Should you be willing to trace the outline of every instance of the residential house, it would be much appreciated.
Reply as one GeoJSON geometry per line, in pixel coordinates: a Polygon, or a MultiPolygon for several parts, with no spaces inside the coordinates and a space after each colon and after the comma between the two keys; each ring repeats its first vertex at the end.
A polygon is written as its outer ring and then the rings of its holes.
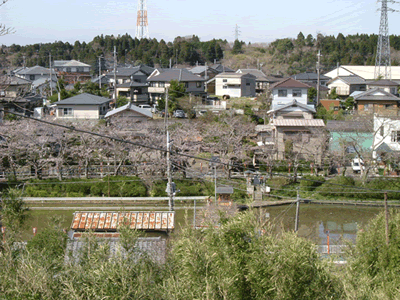
{"type": "Polygon", "coordinates": [[[150,96],[150,98],[153,103],[157,100],[163,97],[172,80],[176,80],[177,81],[185,84],[186,89],[186,93],[198,97],[204,98],[206,95],[204,84],[205,80],[193,74],[185,69],[155,69],[153,73],[147,78],[149,85],[148,91],[150,96]]]}
{"type": "Polygon", "coordinates": [[[360,118],[357,116],[351,121],[346,121],[328,120],[327,123],[326,128],[330,135],[329,149],[331,153],[342,158],[357,151],[364,153],[369,152],[373,144],[373,127],[372,118],[360,118]]]}
{"type": "Polygon", "coordinates": [[[292,78],[288,78],[271,86],[272,99],[273,97],[271,108],[267,113],[271,119],[292,119],[294,118],[299,119],[312,119],[316,111],[313,104],[308,104],[308,90],[310,86],[292,78]]]}
{"type": "Polygon", "coordinates": [[[287,159],[296,160],[305,159],[303,160],[313,161],[319,164],[321,163],[327,147],[327,136],[325,128],[325,122],[321,119],[274,119],[271,125],[273,125],[275,129],[275,136],[276,158],[279,160],[287,159]]]}
{"type": "Polygon", "coordinates": [[[397,160],[400,158],[400,116],[388,116],[383,117],[374,115],[374,127],[373,146],[372,146],[374,158],[381,157],[387,158],[391,157],[396,156],[397,160]]]}
{"type": "Polygon", "coordinates": [[[57,89],[57,80],[58,79],[54,78],[50,81],[49,78],[41,78],[32,82],[32,91],[33,91],[37,94],[44,95],[47,91],[47,95],[50,95],[50,87],[53,91],[57,89]]]}
{"type": "MultiPolygon", "coordinates": [[[[375,76],[375,66],[357,66],[343,65],[345,66],[340,66],[331,71],[324,74],[324,75],[333,79],[333,78],[345,76],[345,77],[350,76],[357,76],[362,78],[367,81],[371,81],[376,79],[375,76]]],[[[400,66],[391,66],[391,80],[400,83],[400,66]]]]}
{"type": "Polygon", "coordinates": [[[146,83],[142,83],[131,81],[130,82],[126,82],[122,84],[118,84],[117,87],[117,97],[121,97],[119,96],[125,97],[129,100],[135,103],[140,104],[145,104],[149,103],[148,84],[146,83]]]}
{"type": "Polygon", "coordinates": [[[358,94],[354,96],[355,105],[355,109],[359,115],[368,115],[377,114],[381,116],[395,116],[399,115],[399,108],[400,98],[382,89],[378,88],[374,88],[365,92],[358,94]]]}
{"type": "Polygon", "coordinates": [[[82,82],[87,81],[91,79],[91,65],[83,63],[79,61],[73,60],[63,61],[65,60],[54,60],[54,68],[58,75],[63,77],[65,81],[71,84],[75,84],[77,82],[82,82]]]}
{"type": "MultiPolygon", "coordinates": [[[[134,67],[117,67],[115,76],[117,81],[117,84],[122,84],[127,82],[131,82],[146,83],[147,78],[152,74],[155,69],[146,65],[142,64],[134,67]]],[[[114,81],[114,71],[110,71],[107,75],[109,78],[111,83],[115,82],[114,81]]]]}
{"type": "Polygon", "coordinates": [[[100,86],[105,86],[103,85],[110,86],[112,82],[110,77],[107,75],[101,75],[96,77],[91,80],[92,82],[98,85],[100,80],[100,86]]]}
{"type": "Polygon", "coordinates": [[[216,88],[215,93],[217,96],[232,97],[230,98],[241,97],[255,97],[256,93],[256,76],[250,74],[236,73],[221,73],[215,77],[215,84],[216,88]]]}
{"type": "Polygon", "coordinates": [[[215,94],[215,80],[212,79],[221,72],[218,71],[208,66],[197,66],[188,70],[190,72],[206,80],[206,85],[207,93],[211,94],[215,94]]]}
{"type": "Polygon", "coordinates": [[[28,94],[31,89],[32,82],[29,80],[15,76],[9,76],[3,75],[5,76],[0,77],[0,97],[10,100],[16,99],[28,94]]]}
{"type": "Polygon", "coordinates": [[[99,119],[105,116],[109,109],[110,99],[85,93],[72,97],[59,101],[55,103],[56,107],[56,118],[61,119],[99,119]]]}
{"type": "Polygon", "coordinates": [[[255,76],[256,78],[256,94],[261,94],[267,91],[271,83],[267,77],[261,70],[255,69],[239,69],[235,72],[241,74],[250,74],[255,76]]]}
{"type": "Polygon", "coordinates": [[[328,81],[327,85],[331,92],[335,89],[338,96],[343,97],[347,97],[351,94],[356,91],[366,91],[367,87],[367,83],[365,79],[356,75],[352,75],[350,76],[342,76],[336,77],[328,81]]]}
{"type": "Polygon", "coordinates": [[[105,114],[105,119],[110,120],[116,118],[128,119],[131,122],[139,122],[146,121],[153,118],[152,112],[149,109],[141,108],[129,102],[129,103],[125,105],[115,109],[108,111],[106,115],[105,114]]]}
{"type": "Polygon", "coordinates": [[[39,66],[35,66],[33,67],[25,68],[21,68],[13,72],[16,77],[23,78],[27,80],[33,81],[41,79],[46,79],[50,80],[50,72],[53,80],[57,81],[57,77],[55,71],[48,68],[46,68],[39,66]]]}
{"type": "Polygon", "coordinates": [[[389,80],[373,80],[375,81],[370,81],[366,83],[367,85],[367,90],[375,88],[378,88],[383,89],[383,90],[396,96],[399,96],[399,92],[398,91],[400,84],[396,82],[389,80]]]}
{"type": "Polygon", "coordinates": [[[334,111],[334,114],[338,114],[339,111],[341,106],[341,102],[340,100],[326,99],[322,99],[324,100],[320,100],[320,103],[327,111],[332,110],[334,111]]]}

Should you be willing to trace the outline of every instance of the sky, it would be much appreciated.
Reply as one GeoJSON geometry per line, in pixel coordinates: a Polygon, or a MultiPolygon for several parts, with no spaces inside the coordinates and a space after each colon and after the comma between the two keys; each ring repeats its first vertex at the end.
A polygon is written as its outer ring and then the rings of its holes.
{"type": "MultiPolygon", "coordinates": [[[[147,4],[150,38],[163,39],[168,42],[178,36],[197,35],[202,42],[218,37],[233,42],[236,23],[239,27],[240,33],[239,39],[250,43],[268,43],[280,38],[290,37],[294,39],[301,30],[306,37],[309,33],[315,37],[318,32],[327,35],[366,33],[366,34],[379,33],[380,13],[377,9],[381,6],[374,0],[355,0],[351,1],[337,0],[320,1],[314,0],[261,1],[215,0],[174,0],[162,1],[148,0],[147,4]]],[[[97,35],[122,35],[127,33],[135,37],[137,5],[137,1],[109,0],[10,0],[0,8],[0,23],[15,29],[15,33],[0,37],[0,44],[9,45],[14,43],[21,45],[59,41],[74,43],[76,40],[90,42],[97,35]]],[[[400,34],[400,22],[399,13],[389,13],[389,34],[400,34]]],[[[393,8],[400,9],[400,4],[391,4],[393,8]]]]}

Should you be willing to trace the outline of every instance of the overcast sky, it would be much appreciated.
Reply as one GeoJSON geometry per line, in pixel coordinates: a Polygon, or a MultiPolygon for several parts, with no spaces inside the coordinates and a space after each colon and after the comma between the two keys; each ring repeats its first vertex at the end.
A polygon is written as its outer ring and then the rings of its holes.
{"type": "MultiPolygon", "coordinates": [[[[320,1],[314,0],[261,1],[217,0],[173,0],[163,1],[148,0],[149,33],[151,38],[162,39],[172,41],[177,36],[198,35],[203,42],[216,37],[233,41],[236,23],[240,28],[240,39],[247,42],[270,42],[278,38],[295,37],[301,30],[305,35],[320,33],[327,35],[366,33],[379,33],[380,14],[377,10],[381,5],[374,0],[355,0],[351,1],[337,0],[320,1]]],[[[0,8],[0,22],[14,28],[16,33],[0,38],[0,44],[10,45],[14,43],[21,45],[59,41],[74,43],[76,40],[89,42],[97,35],[126,34],[135,35],[137,0],[130,1],[122,0],[11,0],[0,8]]],[[[389,34],[400,34],[400,22],[399,13],[390,13],[389,18],[389,34]]],[[[392,4],[393,8],[400,9],[400,4],[392,4]]]]}

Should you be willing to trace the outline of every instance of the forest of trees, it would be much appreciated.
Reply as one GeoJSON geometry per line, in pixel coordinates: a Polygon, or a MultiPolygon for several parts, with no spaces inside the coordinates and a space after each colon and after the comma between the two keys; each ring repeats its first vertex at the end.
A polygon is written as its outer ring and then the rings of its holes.
{"type": "MultiPolygon", "coordinates": [[[[200,41],[200,38],[194,35],[190,37],[176,37],[172,43],[154,39],[136,39],[127,34],[119,36],[97,36],[90,43],[76,41],[73,45],[67,42],[57,41],[53,43],[37,44],[22,46],[14,44],[8,47],[3,45],[0,49],[0,67],[5,68],[22,66],[25,58],[26,66],[40,65],[45,67],[49,67],[49,52],[54,60],[65,60],[76,59],[92,65],[96,74],[98,69],[98,57],[103,56],[112,65],[114,45],[117,51],[118,63],[137,64],[141,63],[153,66],[169,67],[170,59],[173,65],[177,64],[190,65],[218,62],[222,62],[231,68],[256,67],[257,59],[262,62],[266,73],[279,72],[288,75],[315,69],[317,51],[320,50],[322,55],[321,62],[324,70],[328,71],[336,67],[338,63],[342,65],[374,65],[378,38],[376,34],[360,34],[344,36],[341,32],[337,36],[318,34],[314,36],[309,33],[306,37],[301,31],[296,38],[288,38],[278,39],[269,44],[252,44],[237,40],[233,45],[224,40],[214,39],[207,41],[200,41]]],[[[390,41],[392,52],[392,65],[400,65],[400,36],[390,35],[390,41]]]]}

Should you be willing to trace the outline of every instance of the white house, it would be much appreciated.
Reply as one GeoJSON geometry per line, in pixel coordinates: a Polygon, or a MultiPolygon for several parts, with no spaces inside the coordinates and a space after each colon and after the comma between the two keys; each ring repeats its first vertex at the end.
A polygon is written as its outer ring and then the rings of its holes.
{"type": "Polygon", "coordinates": [[[289,118],[304,119],[312,119],[315,112],[316,112],[313,104],[308,104],[308,90],[310,86],[306,84],[296,80],[292,78],[288,78],[271,86],[272,96],[273,97],[271,109],[268,113],[273,119],[289,118]]]}
{"type": "Polygon", "coordinates": [[[59,101],[55,103],[56,107],[56,118],[61,119],[99,119],[103,117],[107,112],[109,108],[110,99],[85,93],[79,95],[59,101]]]}
{"type": "MultiPolygon", "coordinates": [[[[325,74],[324,75],[333,79],[334,78],[342,76],[358,76],[366,80],[375,80],[375,66],[358,66],[344,65],[340,66],[325,74]]],[[[391,66],[391,80],[400,83],[400,66],[391,66]]]]}
{"type": "Polygon", "coordinates": [[[238,97],[255,97],[256,93],[256,76],[250,74],[236,73],[222,73],[215,76],[215,92],[217,96],[223,96],[227,95],[233,98],[238,97]]]}
{"type": "Polygon", "coordinates": [[[372,148],[373,152],[373,157],[375,158],[384,153],[400,151],[400,117],[396,116],[380,116],[374,115],[374,129],[373,144],[372,148]]]}

